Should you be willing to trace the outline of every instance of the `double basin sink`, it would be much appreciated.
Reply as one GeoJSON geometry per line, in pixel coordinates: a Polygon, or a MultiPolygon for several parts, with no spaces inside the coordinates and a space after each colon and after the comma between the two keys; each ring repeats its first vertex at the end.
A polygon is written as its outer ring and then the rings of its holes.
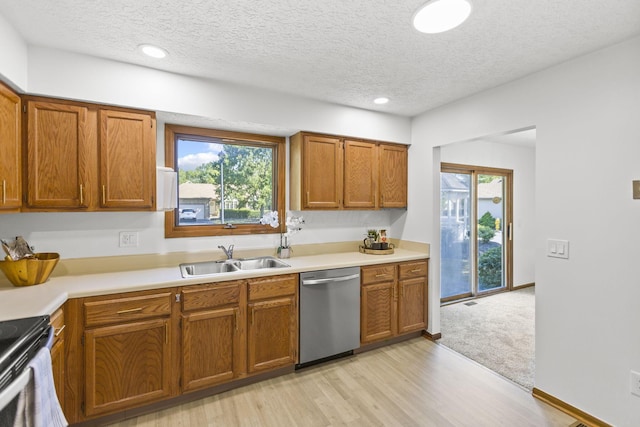
{"type": "Polygon", "coordinates": [[[188,278],[221,274],[237,271],[243,271],[270,268],[282,268],[291,266],[277,258],[269,256],[261,257],[238,259],[232,259],[217,261],[208,261],[193,263],[185,263],[179,265],[181,273],[183,278],[188,278]]]}

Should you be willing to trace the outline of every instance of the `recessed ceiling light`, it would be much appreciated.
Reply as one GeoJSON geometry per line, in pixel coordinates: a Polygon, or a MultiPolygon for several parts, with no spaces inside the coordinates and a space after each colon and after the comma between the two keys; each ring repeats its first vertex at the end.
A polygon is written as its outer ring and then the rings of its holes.
{"type": "Polygon", "coordinates": [[[430,34],[444,32],[452,29],[463,23],[469,16],[472,8],[469,0],[432,0],[427,3],[418,10],[414,15],[413,20],[413,24],[416,29],[421,32],[430,34]]]}
{"type": "Polygon", "coordinates": [[[383,97],[379,97],[375,99],[374,100],[373,102],[380,105],[385,104],[389,102],[389,98],[383,97]]]}
{"type": "Polygon", "coordinates": [[[139,46],[139,49],[147,56],[159,59],[163,58],[167,56],[167,51],[159,47],[152,45],[147,44],[143,44],[139,46]]]}

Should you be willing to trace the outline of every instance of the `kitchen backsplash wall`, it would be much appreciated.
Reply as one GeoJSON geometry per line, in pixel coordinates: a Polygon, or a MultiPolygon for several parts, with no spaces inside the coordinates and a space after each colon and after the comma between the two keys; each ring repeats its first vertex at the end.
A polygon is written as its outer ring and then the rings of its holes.
{"type": "MultiPolygon", "coordinates": [[[[113,256],[194,251],[210,251],[223,254],[216,246],[234,244],[237,251],[248,249],[276,248],[279,243],[279,234],[247,236],[164,239],[164,212],[93,212],[91,213],[33,213],[5,214],[0,217],[0,238],[6,239],[21,235],[39,252],[59,252],[62,258],[84,258],[104,256],[113,256]],[[119,248],[119,234],[122,230],[138,232],[138,247],[130,248],[119,248]]],[[[303,244],[352,241],[362,240],[367,228],[391,228],[392,218],[398,213],[383,211],[295,212],[296,215],[303,215],[305,219],[303,229],[294,235],[289,243],[293,246],[303,244]]]]}

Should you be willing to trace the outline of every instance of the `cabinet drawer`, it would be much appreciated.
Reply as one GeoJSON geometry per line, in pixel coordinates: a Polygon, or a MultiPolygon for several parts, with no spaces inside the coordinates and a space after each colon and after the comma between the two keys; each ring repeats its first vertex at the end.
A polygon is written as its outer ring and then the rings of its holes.
{"type": "Polygon", "coordinates": [[[228,283],[201,285],[182,289],[181,294],[182,310],[185,311],[204,309],[234,304],[237,305],[240,300],[241,288],[243,282],[234,282],[228,283]]]}
{"type": "Polygon", "coordinates": [[[367,284],[395,280],[396,274],[396,264],[384,264],[372,266],[362,267],[361,272],[361,284],[367,284]]]}
{"type": "Polygon", "coordinates": [[[146,318],[170,315],[171,311],[171,300],[172,294],[169,292],[141,296],[129,297],[108,300],[90,301],[84,303],[85,323],[87,327],[137,320],[146,318]]]}
{"type": "Polygon", "coordinates": [[[421,261],[399,264],[399,275],[400,279],[404,279],[416,277],[423,277],[427,276],[427,260],[421,261]]]}
{"type": "Polygon", "coordinates": [[[296,274],[289,275],[268,277],[263,279],[256,279],[249,280],[249,300],[255,300],[268,298],[295,294],[298,286],[298,275],[296,274]]]}
{"type": "Polygon", "coordinates": [[[50,323],[54,330],[54,337],[53,346],[60,340],[64,338],[64,331],[65,327],[64,312],[62,308],[57,309],[50,317],[50,323]]]}

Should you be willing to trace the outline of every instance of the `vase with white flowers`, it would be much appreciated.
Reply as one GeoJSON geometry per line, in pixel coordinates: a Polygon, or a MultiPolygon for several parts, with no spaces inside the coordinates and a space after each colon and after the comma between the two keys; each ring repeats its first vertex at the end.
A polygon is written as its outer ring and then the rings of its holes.
{"type": "MultiPolygon", "coordinates": [[[[288,258],[291,256],[290,237],[302,229],[301,225],[305,223],[303,216],[294,216],[288,211],[285,222],[287,232],[283,233],[280,233],[280,244],[277,250],[278,258],[288,258]]],[[[264,214],[260,221],[261,224],[265,225],[269,225],[273,228],[278,228],[280,224],[277,211],[271,211],[264,214]]]]}

